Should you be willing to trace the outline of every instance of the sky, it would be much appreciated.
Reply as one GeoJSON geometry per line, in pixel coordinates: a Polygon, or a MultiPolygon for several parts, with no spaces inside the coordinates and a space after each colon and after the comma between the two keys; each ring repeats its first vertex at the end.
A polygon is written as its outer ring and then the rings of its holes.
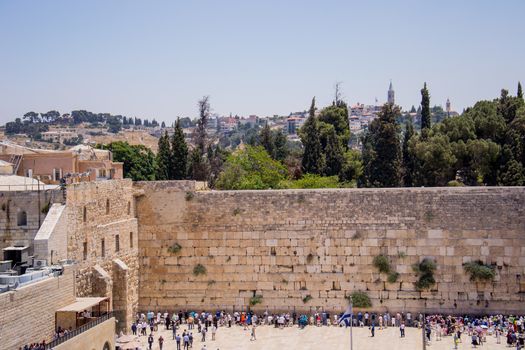
{"type": "Polygon", "coordinates": [[[459,111],[482,99],[494,99],[503,87],[515,94],[518,81],[525,82],[525,0],[455,0],[424,1],[418,0],[360,0],[257,0],[87,1],[74,0],[32,1],[0,0],[0,125],[29,111],[46,112],[53,109],[65,113],[77,109],[147,118],[171,123],[179,116],[195,117],[198,113],[197,100],[209,94],[212,112],[224,115],[283,115],[308,109],[314,95],[320,108],[332,102],[335,83],[341,82],[343,97],[349,104],[385,102],[389,81],[393,82],[397,103],[406,108],[419,105],[421,87],[426,80],[431,94],[431,105],[443,105],[449,97],[453,108],[459,111]]]}

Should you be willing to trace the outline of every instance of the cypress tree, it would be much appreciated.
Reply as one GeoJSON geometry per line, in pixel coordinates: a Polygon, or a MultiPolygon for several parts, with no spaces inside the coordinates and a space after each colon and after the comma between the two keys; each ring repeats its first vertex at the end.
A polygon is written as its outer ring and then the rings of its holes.
{"type": "Polygon", "coordinates": [[[275,147],[270,127],[269,127],[267,123],[262,129],[260,133],[260,142],[270,156],[275,159],[275,147]]]}
{"type": "Polygon", "coordinates": [[[421,94],[422,98],[421,103],[421,130],[430,129],[431,125],[431,121],[430,102],[429,92],[427,88],[426,82],[425,81],[423,89],[421,89],[421,94]]]}
{"type": "Polygon", "coordinates": [[[325,175],[330,176],[338,175],[341,171],[344,160],[344,155],[343,148],[334,128],[331,129],[327,137],[327,142],[325,150],[325,157],[326,163],[324,173],[325,175]]]}
{"type": "Polygon", "coordinates": [[[411,119],[408,119],[405,125],[405,130],[402,148],[403,170],[403,183],[405,187],[412,187],[414,182],[415,162],[414,156],[410,153],[409,146],[409,140],[413,137],[414,133],[414,128],[411,119]]]}
{"type": "Polygon", "coordinates": [[[177,120],[171,142],[172,149],[171,158],[171,179],[180,180],[185,179],[187,174],[188,148],[185,140],[184,135],[182,128],[180,124],[180,118],[177,118],[177,120]]]}
{"type": "Polygon", "coordinates": [[[367,185],[371,187],[397,187],[400,185],[401,165],[401,156],[400,143],[398,137],[396,118],[400,112],[399,107],[388,104],[384,104],[378,117],[371,124],[367,135],[364,142],[363,157],[365,168],[365,180],[367,185]]]}
{"type": "Polygon", "coordinates": [[[304,147],[304,151],[302,161],[302,169],[304,173],[322,174],[324,167],[324,156],[322,150],[322,145],[321,145],[318,121],[315,115],[315,97],[313,97],[308,117],[301,129],[300,137],[304,147]]]}
{"type": "Polygon", "coordinates": [[[523,94],[522,87],[520,82],[518,82],[517,95],[517,97],[523,99],[523,94]]]}
{"type": "Polygon", "coordinates": [[[287,140],[286,136],[282,131],[282,130],[277,131],[277,132],[274,137],[275,155],[275,159],[281,161],[282,161],[286,158],[288,154],[287,145],[287,140]]]}
{"type": "Polygon", "coordinates": [[[159,139],[158,146],[157,161],[157,165],[156,180],[168,180],[172,177],[170,176],[171,160],[171,154],[169,137],[166,131],[159,139]]]}

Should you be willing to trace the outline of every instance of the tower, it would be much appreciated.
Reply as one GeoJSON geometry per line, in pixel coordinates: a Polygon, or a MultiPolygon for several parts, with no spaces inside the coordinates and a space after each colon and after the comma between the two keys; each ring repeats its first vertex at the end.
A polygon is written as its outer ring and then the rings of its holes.
{"type": "Polygon", "coordinates": [[[447,116],[450,116],[451,108],[451,104],[449,99],[447,98],[446,104],[446,108],[447,116]]]}
{"type": "Polygon", "coordinates": [[[387,102],[392,105],[395,104],[395,93],[392,86],[392,82],[390,80],[390,83],[388,93],[388,97],[387,102]]]}

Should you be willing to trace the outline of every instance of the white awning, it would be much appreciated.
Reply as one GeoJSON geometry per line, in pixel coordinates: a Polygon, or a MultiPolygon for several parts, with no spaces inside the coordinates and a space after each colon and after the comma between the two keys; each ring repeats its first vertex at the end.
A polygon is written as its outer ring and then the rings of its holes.
{"type": "Polygon", "coordinates": [[[109,298],[105,297],[88,297],[84,298],[77,298],[75,303],[73,303],[62,308],[56,311],[59,312],[81,312],[96,305],[105,300],[109,300],[109,298]]]}

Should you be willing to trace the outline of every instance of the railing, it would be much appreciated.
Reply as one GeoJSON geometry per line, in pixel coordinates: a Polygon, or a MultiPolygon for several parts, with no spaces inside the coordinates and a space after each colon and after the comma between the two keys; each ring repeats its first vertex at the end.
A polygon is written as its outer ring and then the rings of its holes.
{"type": "Polygon", "coordinates": [[[103,315],[98,318],[83,325],[68,333],[63,336],[56,339],[46,345],[45,349],[52,349],[57,346],[88,330],[100,324],[113,317],[114,317],[114,312],[112,311],[103,315]]]}

